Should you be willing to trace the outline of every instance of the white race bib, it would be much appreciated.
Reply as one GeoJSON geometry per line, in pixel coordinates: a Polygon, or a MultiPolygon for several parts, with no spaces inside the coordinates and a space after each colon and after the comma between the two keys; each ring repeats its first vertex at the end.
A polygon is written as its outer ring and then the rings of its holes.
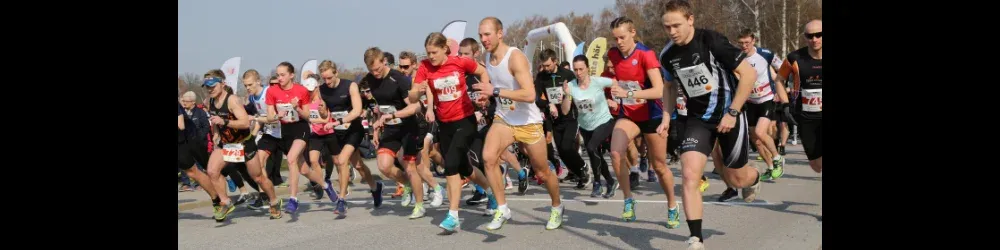
{"type": "Polygon", "coordinates": [[[484,119],[484,115],[482,112],[476,111],[475,114],[477,121],[477,131],[481,131],[482,129],[486,127],[486,119],[484,119]]]}
{"type": "Polygon", "coordinates": [[[319,111],[317,110],[310,110],[310,119],[319,119],[320,117],[319,111]]]}
{"type": "Polygon", "coordinates": [[[563,99],[564,93],[561,87],[548,87],[550,88],[546,88],[546,91],[547,97],[550,103],[555,104],[560,104],[562,99],[563,99]]]}
{"type": "Polygon", "coordinates": [[[276,108],[279,114],[283,113],[287,111],[287,113],[283,118],[282,116],[281,120],[287,123],[289,123],[298,122],[300,117],[295,108],[292,107],[292,104],[278,104],[277,103],[276,108]]]}
{"type": "Polygon", "coordinates": [[[469,91],[468,95],[472,101],[476,101],[476,99],[478,99],[480,95],[480,93],[473,91],[469,91]]]}
{"type": "Polygon", "coordinates": [[[513,100],[501,97],[497,97],[497,101],[500,106],[501,110],[505,110],[514,111],[516,106],[516,104],[513,100]]]}
{"type": "MultiPolygon", "coordinates": [[[[384,115],[389,114],[393,114],[397,111],[395,107],[391,105],[379,105],[378,108],[380,113],[384,115]]],[[[401,123],[401,118],[397,118],[389,120],[384,124],[388,125],[396,125],[401,123]]]]}
{"type": "Polygon", "coordinates": [[[459,99],[462,95],[462,91],[457,91],[457,85],[460,83],[458,77],[457,73],[453,75],[441,78],[434,80],[434,88],[438,89],[437,97],[440,102],[446,102],[453,101],[459,99]]]}
{"type": "MultiPolygon", "coordinates": [[[[631,91],[636,92],[642,90],[641,85],[636,81],[618,81],[619,86],[626,91],[631,91]]],[[[634,105],[643,104],[647,101],[643,99],[627,98],[621,98],[615,97],[614,99],[616,102],[621,101],[623,105],[634,105]]]]}
{"type": "Polygon", "coordinates": [[[698,97],[710,93],[715,90],[718,86],[716,79],[708,70],[704,64],[698,64],[698,65],[685,68],[678,70],[677,72],[683,86],[689,97],[698,97]]]}
{"type": "Polygon", "coordinates": [[[803,89],[802,93],[803,111],[808,112],[822,112],[822,89],[803,89]]]}
{"type": "MultiPolygon", "coordinates": [[[[337,119],[341,119],[345,118],[348,114],[350,112],[346,111],[341,111],[337,112],[330,112],[330,114],[335,120],[337,119]]],[[[349,124],[340,124],[336,126],[333,128],[336,130],[347,130],[349,126],[349,124]]]]}
{"type": "Polygon", "coordinates": [[[592,99],[573,99],[575,105],[579,113],[588,113],[593,112],[594,108],[594,100],[592,99]]]}
{"type": "Polygon", "coordinates": [[[676,102],[676,109],[678,113],[678,115],[687,116],[687,111],[685,98],[683,97],[677,97],[676,102]]]}
{"type": "Polygon", "coordinates": [[[223,158],[225,162],[240,163],[245,162],[244,155],[244,145],[240,143],[233,143],[229,144],[224,144],[222,150],[223,158]]]}
{"type": "Polygon", "coordinates": [[[754,99],[758,99],[766,97],[772,94],[772,90],[770,84],[766,82],[758,82],[752,90],[750,96],[750,98],[754,99]]]}

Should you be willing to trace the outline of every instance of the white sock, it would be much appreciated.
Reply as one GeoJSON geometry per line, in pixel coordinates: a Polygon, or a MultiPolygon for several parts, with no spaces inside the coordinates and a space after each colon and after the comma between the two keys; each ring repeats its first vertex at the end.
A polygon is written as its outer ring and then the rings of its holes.
{"type": "Polygon", "coordinates": [[[456,210],[449,210],[449,215],[455,218],[458,218],[458,211],[456,210]]]}
{"type": "Polygon", "coordinates": [[[561,203],[558,207],[552,207],[557,210],[561,213],[563,212],[563,207],[561,203]]]}
{"type": "Polygon", "coordinates": [[[630,172],[635,173],[640,173],[640,170],[638,165],[637,165],[630,167],[630,172]]]}
{"type": "Polygon", "coordinates": [[[679,207],[675,205],[674,207],[668,209],[671,210],[677,210],[678,208],[679,207]]]}
{"type": "Polygon", "coordinates": [[[504,205],[499,205],[498,208],[500,210],[504,212],[504,213],[508,213],[510,211],[507,205],[508,204],[502,204],[504,205]]]}
{"type": "Polygon", "coordinates": [[[781,156],[776,154],[773,158],[773,160],[774,160],[776,161],[781,159],[781,156]]]}
{"type": "Polygon", "coordinates": [[[289,200],[296,200],[297,202],[297,197],[290,197],[289,200]]]}

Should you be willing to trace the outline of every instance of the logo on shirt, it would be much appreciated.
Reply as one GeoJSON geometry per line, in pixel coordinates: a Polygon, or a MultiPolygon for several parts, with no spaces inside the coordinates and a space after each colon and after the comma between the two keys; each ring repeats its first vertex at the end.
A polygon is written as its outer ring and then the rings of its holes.
{"type": "Polygon", "coordinates": [[[631,63],[633,66],[637,65],[638,61],[637,63],[637,59],[633,59],[631,63]]]}
{"type": "Polygon", "coordinates": [[[695,65],[700,64],[700,54],[696,53],[694,54],[692,54],[692,65],[695,65]]]}

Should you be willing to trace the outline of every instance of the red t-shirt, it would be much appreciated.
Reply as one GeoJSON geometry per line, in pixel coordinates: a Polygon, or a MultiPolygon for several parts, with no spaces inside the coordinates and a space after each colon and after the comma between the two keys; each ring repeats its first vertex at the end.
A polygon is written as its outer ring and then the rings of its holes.
{"type": "Polygon", "coordinates": [[[442,122],[451,122],[459,120],[469,116],[474,115],[474,106],[472,101],[466,92],[468,88],[466,85],[466,73],[476,72],[478,65],[474,60],[462,57],[452,56],[448,56],[446,61],[441,66],[433,66],[429,60],[423,59],[414,79],[415,84],[426,80],[429,89],[433,90],[435,111],[438,120],[442,122]]]}
{"type": "MultiPolygon", "coordinates": [[[[305,87],[297,83],[293,83],[291,89],[287,90],[282,89],[280,85],[273,86],[266,92],[265,102],[267,105],[290,104],[293,98],[298,97],[298,107],[307,107],[311,99],[309,92],[305,87]]],[[[282,119],[280,123],[284,124],[291,123],[282,119]]],[[[298,116],[298,112],[295,110],[294,115],[298,116]]],[[[299,121],[303,120],[299,115],[298,119],[299,121]]]]}
{"type": "MultiPolygon", "coordinates": [[[[637,43],[635,48],[631,55],[624,58],[616,47],[608,51],[608,55],[609,61],[613,64],[615,72],[615,79],[619,81],[619,85],[628,84],[636,84],[640,88],[633,91],[648,89],[652,87],[650,80],[645,72],[650,69],[659,69],[661,65],[654,52],[641,43],[637,43]]],[[[640,122],[653,119],[658,119],[662,117],[662,100],[658,99],[654,100],[642,100],[643,103],[630,105],[627,103],[619,103],[620,115],[623,115],[635,122],[640,122]]]]}

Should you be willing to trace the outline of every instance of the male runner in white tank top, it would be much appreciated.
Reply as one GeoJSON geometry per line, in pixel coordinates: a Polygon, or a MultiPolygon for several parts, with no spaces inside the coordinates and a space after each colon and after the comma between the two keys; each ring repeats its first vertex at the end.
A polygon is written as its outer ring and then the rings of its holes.
{"type": "MultiPolygon", "coordinates": [[[[547,167],[547,151],[544,139],[542,113],[534,103],[536,94],[528,61],[524,53],[503,43],[503,24],[497,17],[486,17],[479,23],[479,34],[482,42],[488,53],[486,57],[486,69],[493,85],[481,83],[473,86],[480,92],[480,98],[476,101],[483,105],[491,97],[497,98],[497,107],[496,116],[485,140],[483,154],[486,172],[492,190],[504,190],[503,176],[499,168],[500,155],[507,147],[516,142],[525,148],[536,175],[544,180],[552,201],[551,215],[545,229],[555,229],[561,226],[563,210],[561,204],[557,177],[547,167]]],[[[487,226],[487,230],[496,230],[501,228],[504,222],[511,218],[511,211],[507,205],[504,192],[494,192],[498,207],[494,213],[494,218],[487,226]]]]}

